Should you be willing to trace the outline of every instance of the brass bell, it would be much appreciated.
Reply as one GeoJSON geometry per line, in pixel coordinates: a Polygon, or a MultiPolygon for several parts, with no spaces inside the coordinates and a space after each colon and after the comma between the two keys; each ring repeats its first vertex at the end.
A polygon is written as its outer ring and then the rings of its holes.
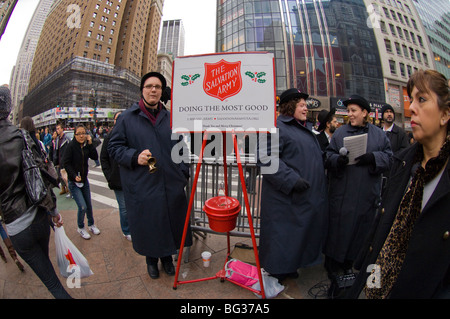
{"type": "Polygon", "coordinates": [[[155,157],[151,157],[148,159],[149,173],[153,173],[157,171],[156,163],[156,159],[155,157]]]}

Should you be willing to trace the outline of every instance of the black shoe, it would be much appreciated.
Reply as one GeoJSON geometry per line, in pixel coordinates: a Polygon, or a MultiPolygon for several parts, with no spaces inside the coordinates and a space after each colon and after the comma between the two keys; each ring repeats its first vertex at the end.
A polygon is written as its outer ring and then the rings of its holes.
{"type": "Polygon", "coordinates": [[[147,270],[149,275],[152,279],[156,279],[159,278],[159,272],[157,264],[148,264],[147,266],[147,270]]]}
{"type": "Polygon", "coordinates": [[[173,261],[162,261],[162,264],[163,268],[167,275],[172,276],[176,275],[175,274],[175,268],[172,262],[173,261]]]}

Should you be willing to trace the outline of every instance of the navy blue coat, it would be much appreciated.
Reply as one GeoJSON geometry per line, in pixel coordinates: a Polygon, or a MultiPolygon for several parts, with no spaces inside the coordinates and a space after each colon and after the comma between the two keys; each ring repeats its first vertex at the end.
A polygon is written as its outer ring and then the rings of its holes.
{"type": "MultiPolygon", "coordinates": [[[[278,140],[278,149],[269,158],[279,157],[279,163],[278,170],[273,174],[263,174],[261,201],[260,259],[262,267],[270,273],[275,274],[282,274],[296,272],[298,268],[313,265],[321,262],[321,256],[326,234],[328,208],[327,204],[326,181],[321,150],[318,142],[313,132],[298,123],[293,117],[281,115],[277,118],[278,140]],[[300,177],[310,183],[310,188],[302,192],[295,191],[294,186],[300,177]]],[[[264,163],[264,154],[268,153],[260,138],[259,152],[260,158],[264,163]]]]}
{"type": "Polygon", "coordinates": [[[327,161],[330,165],[328,170],[329,180],[329,231],[324,253],[339,262],[347,260],[354,261],[370,228],[380,201],[381,183],[381,174],[389,170],[392,156],[389,140],[384,132],[379,128],[371,124],[367,124],[364,128],[358,128],[347,124],[336,130],[331,139],[330,144],[326,149],[327,161]],[[373,168],[366,165],[362,166],[348,165],[343,169],[337,169],[337,159],[345,137],[358,135],[368,133],[367,153],[373,152],[377,165],[373,168]]]}
{"type": "MultiPolygon", "coordinates": [[[[112,133],[107,149],[111,156],[120,166],[121,181],[124,194],[133,247],[137,253],[145,256],[156,257],[162,257],[174,254],[180,247],[187,210],[187,201],[186,194],[184,189],[187,183],[188,167],[185,163],[176,164],[171,157],[172,147],[179,141],[171,139],[172,132],[170,126],[170,113],[163,107],[157,117],[155,126],[139,108],[139,104],[135,103],[132,107],[122,113],[118,119],[112,133]],[[136,156],[147,148],[157,160],[156,166],[158,170],[150,175],[148,166],[136,165],[136,156]]],[[[191,231],[189,227],[187,234],[185,246],[192,245],[191,231]]]]}

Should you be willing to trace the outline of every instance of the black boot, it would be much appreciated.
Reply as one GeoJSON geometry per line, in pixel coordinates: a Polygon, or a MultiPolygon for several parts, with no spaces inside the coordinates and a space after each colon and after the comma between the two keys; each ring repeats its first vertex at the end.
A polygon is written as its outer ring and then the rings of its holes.
{"type": "Polygon", "coordinates": [[[167,257],[162,257],[161,260],[163,268],[167,275],[172,276],[176,275],[175,274],[175,268],[172,261],[172,256],[165,256],[167,257]]]}
{"type": "Polygon", "coordinates": [[[152,279],[156,279],[159,278],[159,272],[157,263],[158,259],[156,258],[150,257],[146,257],[147,267],[147,271],[149,275],[152,279]]]}

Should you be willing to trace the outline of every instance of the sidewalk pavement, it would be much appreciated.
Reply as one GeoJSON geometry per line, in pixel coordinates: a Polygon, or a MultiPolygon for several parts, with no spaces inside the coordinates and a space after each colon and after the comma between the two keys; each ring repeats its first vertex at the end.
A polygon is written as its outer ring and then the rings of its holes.
{"type": "MultiPolygon", "coordinates": [[[[177,290],[173,289],[175,277],[166,275],[160,265],[160,278],[152,279],[148,276],[144,257],[136,253],[132,247],[132,243],[125,239],[121,232],[118,209],[106,209],[94,210],[95,223],[102,233],[98,235],[91,234],[91,239],[85,240],[77,233],[76,218],[77,212],[75,208],[69,209],[73,202],[69,199],[65,200],[57,195],[61,214],[63,218],[65,231],[67,235],[87,259],[94,274],[90,277],[81,279],[81,288],[67,288],[67,279],[61,276],[57,267],[55,252],[54,235],[52,230],[50,241],[50,258],[61,281],[71,296],[78,299],[251,299],[256,300],[260,298],[253,293],[228,281],[222,282],[218,279],[186,284],[178,284],[177,290]]],[[[182,260],[178,280],[189,280],[214,276],[223,267],[227,252],[227,235],[207,234],[206,238],[194,238],[187,264],[182,260]],[[209,268],[204,268],[200,253],[206,250],[212,252],[211,264],[209,268]]],[[[0,260],[0,299],[53,299],[53,297],[27,264],[24,261],[25,271],[21,273],[8,254],[6,263],[0,260]]],[[[307,292],[318,283],[329,284],[327,277],[322,265],[313,267],[298,270],[300,276],[296,279],[287,279],[284,283],[285,289],[274,299],[314,299],[307,292]]],[[[251,238],[231,237],[230,247],[232,251],[236,243],[244,243],[251,246],[251,238]]],[[[3,244],[3,251],[8,252],[3,244]]]]}

